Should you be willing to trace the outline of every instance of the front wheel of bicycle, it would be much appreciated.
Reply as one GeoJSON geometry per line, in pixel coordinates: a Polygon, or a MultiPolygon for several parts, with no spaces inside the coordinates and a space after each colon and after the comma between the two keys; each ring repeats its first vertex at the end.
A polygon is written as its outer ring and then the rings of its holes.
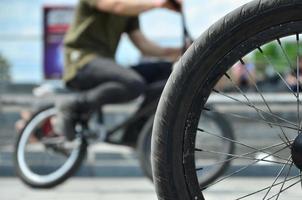
{"type": "Polygon", "coordinates": [[[302,194],[301,187],[302,154],[301,109],[302,46],[301,42],[302,24],[302,2],[298,0],[255,0],[239,8],[226,16],[206,31],[189,49],[177,64],[165,88],[158,107],[153,128],[152,149],[152,160],[153,176],[158,197],[162,200],[246,199],[301,199],[302,194]],[[220,139],[234,143],[236,150],[227,161],[232,163],[229,172],[206,186],[200,187],[198,180],[198,173],[204,169],[198,167],[198,162],[198,157],[203,154],[216,155],[226,155],[216,147],[208,149],[199,139],[201,135],[205,135],[217,138],[217,134],[200,127],[199,120],[201,113],[214,112],[225,116],[234,122],[236,137],[235,141],[219,136],[220,139]],[[276,82],[266,85],[265,76],[275,77],[276,82]],[[213,110],[207,104],[223,102],[213,110]],[[261,172],[262,178],[241,178],[256,175],[261,172]],[[236,77],[237,72],[244,72],[244,77],[236,77]],[[251,86],[248,88],[243,84],[242,79],[251,86]],[[271,94],[279,89],[283,94],[271,94]],[[253,63],[255,67],[251,68],[249,63],[253,63]]]}
{"type": "Polygon", "coordinates": [[[56,186],[64,181],[76,172],[85,157],[87,149],[87,143],[85,139],[79,135],[78,135],[74,141],[70,142],[66,142],[65,138],[56,134],[52,126],[52,120],[55,120],[56,112],[56,108],[52,107],[48,107],[42,109],[35,114],[33,116],[26,125],[18,137],[15,147],[15,163],[17,174],[26,185],[35,188],[51,188],[56,186]]]}

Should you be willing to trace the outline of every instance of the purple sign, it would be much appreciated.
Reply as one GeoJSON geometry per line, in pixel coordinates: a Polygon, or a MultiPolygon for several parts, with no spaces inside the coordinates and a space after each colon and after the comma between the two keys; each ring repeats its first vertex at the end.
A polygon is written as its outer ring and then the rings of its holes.
{"type": "Polygon", "coordinates": [[[44,10],[44,75],[45,79],[60,79],[62,76],[64,63],[63,44],[64,35],[68,29],[70,23],[73,17],[74,8],[69,6],[45,6],[43,10],[44,10]]]}

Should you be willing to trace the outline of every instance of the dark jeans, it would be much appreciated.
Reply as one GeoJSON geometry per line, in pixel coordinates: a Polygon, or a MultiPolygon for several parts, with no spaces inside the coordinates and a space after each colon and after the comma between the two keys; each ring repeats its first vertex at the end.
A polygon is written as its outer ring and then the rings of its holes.
{"type": "Polygon", "coordinates": [[[76,98],[80,105],[84,105],[83,109],[79,108],[80,111],[93,110],[105,104],[123,103],[134,99],[145,92],[149,86],[156,82],[167,80],[172,70],[172,64],[168,62],[150,63],[145,63],[129,68],[125,68],[118,65],[111,59],[101,58],[97,58],[85,66],[79,71],[76,77],[67,83],[67,85],[70,89],[77,90],[76,98]]]}

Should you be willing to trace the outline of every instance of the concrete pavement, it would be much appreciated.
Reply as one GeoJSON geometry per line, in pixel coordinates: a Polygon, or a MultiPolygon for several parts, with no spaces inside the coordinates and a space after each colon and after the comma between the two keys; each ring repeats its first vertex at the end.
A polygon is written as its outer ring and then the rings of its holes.
{"type": "MultiPolygon", "coordinates": [[[[152,183],[148,180],[144,178],[73,178],[57,188],[49,190],[34,190],[29,188],[24,185],[16,178],[0,178],[0,199],[3,200],[80,200],[121,200],[119,199],[128,200],[157,200],[152,183]]],[[[233,178],[222,184],[210,190],[205,193],[206,200],[231,200],[252,192],[263,187],[269,186],[273,180],[272,178],[233,178]]],[[[280,196],[279,200],[301,200],[302,193],[300,184],[296,186],[299,190],[288,191],[280,196]]],[[[260,195],[247,199],[252,200],[257,200],[262,199],[263,193],[258,194],[260,195]]],[[[275,190],[278,191],[280,187],[275,190]]]]}
{"type": "Polygon", "coordinates": [[[15,178],[0,178],[0,199],[3,200],[72,200],[117,200],[121,199],[126,200],[155,200],[156,198],[152,183],[148,180],[144,178],[110,178],[112,179],[104,178],[73,178],[68,181],[62,185],[54,189],[48,190],[34,190],[26,186],[17,179],[15,178]]]}

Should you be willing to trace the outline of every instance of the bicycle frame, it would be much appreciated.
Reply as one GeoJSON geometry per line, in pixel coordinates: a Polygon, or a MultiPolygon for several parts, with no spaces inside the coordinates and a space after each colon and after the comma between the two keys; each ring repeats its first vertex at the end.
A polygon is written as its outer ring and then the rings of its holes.
{"type": "Polygon", "coordinates": [[[130,125],[136,122],[143,117],[150,117],[155,113],[157,106],[159,98],[158,98],[140,110],[136,113],[132,115],[132,116],[121,123],[108,130],[108,131],[106,134],[106,136],[104,142],[105,142],[113,144],[121,144],[110,140],[111,136],[112,136],[118,131],[122,129],[126,128],[130,125]]]}

